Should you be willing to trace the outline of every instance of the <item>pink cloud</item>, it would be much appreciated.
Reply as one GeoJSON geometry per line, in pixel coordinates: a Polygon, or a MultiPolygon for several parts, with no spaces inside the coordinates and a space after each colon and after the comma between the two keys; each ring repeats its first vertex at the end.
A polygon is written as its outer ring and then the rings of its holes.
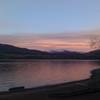
{"type": "Polygon", "coordinates": [[[86,31],[88,32],[77,33],[77,36],[76,33],[73,33],[73,36],[72,33],[68,34],[69,33],[59,33],[43,34],[45,35],[41,34],[41,36],[39,33],[39,35],[35,33],[29,33],[23,34],[25,33],[19,33],[16,35],[1,35],[0,38],[0,43],[5,43],[13,45],[20,47],[28,48],[33,49],[47,50],[62,49],[75,50],[84,51],[92,49],[90,47],[90,41],[92,36],[98,36],[99,38],[99,31],[86,31]]]}
{"type": "MultiPolygon", "coordinates": [[[[84,49],[88,50],[89,48],[89,40],[86,38],[80,37],[82,36],[76,37],[71,37],[71,36],[69,37],[67,36],[63,38],[64,37],[57,36],[56,38],[56,34],[54,37],[50,35],[41,36],[39,35],[40,36],[36,35],[27,35],[23,36],[22,34],[22,36],[20,35],[14,36],[16,35],[7,35],[9,36],[5,35],[5,36],[3,35],[1,36],[0,37],[0,43],[5,43],[13,45],[20,47],[28,48],[33,49],[49,50],[59,49],[63,49],[78,50],[84,50],[84,49]]],[[[63,36],[62,34],[61,36],[63,36]]]]}

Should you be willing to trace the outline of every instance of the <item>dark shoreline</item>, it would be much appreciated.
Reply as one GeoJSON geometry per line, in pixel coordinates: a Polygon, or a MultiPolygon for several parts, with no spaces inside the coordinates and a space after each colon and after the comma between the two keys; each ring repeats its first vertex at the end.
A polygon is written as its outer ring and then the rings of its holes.
{"type": "Polygon", "coordinates": [[[85,79],[85,80],[76,81],[59,84],[53,85],[44,86],[33,88],[25,89],[21,90],[17,90],[16,92],[16,90],[3,92],[0,92],[0,100],[3,99],[8,99],[10,100],[12,98],[18,98],[16,97],[21,98],[24,96],[27,96],[25,97],[29,96],[33,98],[38,98],[38,96],[45,98],[46,97],[47,99],[47,97],[51,99],[49,100],[52,100],[52,98],[57,98],[61,97],[60,98],[64,97],[68,98],[66,97],[71,97],[76,95],[76,96],[80,95],[84,94],[83,95],[88,93],[92,93],[95,91],[90,89],[89,88],[87,85],[87,84],[89,81],[89,79],[85,79]]]}
{"type": "MultiPolygon", "coordinates": [[[[81,80],[69,82],[63,83],[52,85],[42,86],[33,88],[29,88],[15,87],[8,91],[0,92],[0,100],[100,100],[100,86],[98,89],[98,85],[96,88],[96,84],[100,84],[100,79],[99,79],[100,74],[100,70],[98,68],[96,71],[92,71],[91,74],[92,74],[90,78],[88,79],[81,80]],[[94,85],[92,85],[91,86],[92,80],[94,85]]],[[[19,60],[22,61],[29,60],[27,61],[32,61],[36,60],[38,61],[39,59],[15,59],[17,60],[13,59],[9,59],[10,60],[8,61],[8,59],[3,59],[1,60],[5,60],[4,63],[5,61],[9,62],[11,61],[11,62],[15,61],[14,62],[18,61],[19,63],[19,60]]],[[[75,59],[76,60],[70,59],[69,58],[69,62],[71,60],[75,61],[79,61],[79,60],[75,59]]],[[[68,59],[64,59],[66,62],[67,60],[68,59]]],[[[93,61],[97,61],[98,60],[91,60],[93,61]]],[[[59,60],[63,60],[63,59],[57,59],[59,60]]],[[[58,60],[56,59],[52,59],[53,60],[58,60]]],[[[45,59],[41,59],[39,60],[43,60],[45,59]]],[[[50,59],[46,59],[46,60],[50,60],[50,59]]],[[[84,60],[80,60],[81,61],[85,61],[84,60]]],[[[91,61],[90,59],[89,61],[91,61]]],[[[99,61],[100,61],[99,59],[98,62],[99,61]]]]}
{"type": "MultiPolygon", "coordinates": [[[[81,95],[82,96],[92,95],[96,93],[96,94],[99,93],[100,95],[100,90],[93,89],[87,85],[90,80],[89,79],[85,79],[85,80],[76,81],[59,84],[53,85],[44,86],[33,88],[18,90],[8,91],[4,92],[0,92],[0,100],[23,100],[21,99],[26,100],[35,100],[33,99],[38,100],[64,100],[62,99],[67,100],[91,100],[87,98],[88,99],[81,99],[81,95]],[[78,97],[80,99],[74,99],[78,97]]],[[[96,100],[98,100],[97,98],[96,100]]]]}
{"type": "Polygon", "coordinates": [[[44,61],[49,60],[58,60],[59,62],[59,60],[72,61],[100,61],[100,59],[0,59],[0,62],[16,62],[20,61],[19,62],[29,61],[33,61],[37,60],[35,61],[40,60],[46,60],[44,61]]]}
{"type": "Polygon", "coordinates": [[[88,79],[81,80],[77,81],[69,82],[60,84],[44,86],[33,88],[29,88],[25,89],[22,87],[15,87],[8,90],[10,91],[0,92],[0,100],[100,100],[100,78],[99,80],[100,74],[100,69],[96,69],[96,70],[91,71],[91,75],[92,74],[90,78],[88,79]]]}
{"type": "MultiPolygon", "coordinates": [[[[59,93],[58,91],[62,91],[63,93],[65,87],[66,88],[71,88],[77,86],[75,87],[80,86],[78,85],[82,83],[83,85],[84,81],[86,84],[88,81],[88,79],[84,80],[76,81],[64,83],[52,85],[43,86],[32,88],[27,88],[20,90],[20,87],[19,90],[15,90],[15,89],[12,91],[10,91],[0,92],[0,100],[1,100],[1,97],[5,99],[8,98],[10,97],[8,96],[13,97],[13,95],[16,99],[16,95],[20,97],[20,95],[28,95],[32,94],[33,96],[34,98],[34,96],[37,97],[37,95],[41,95],[41,96],[45,95],[51,97],[56,93],[58,92],[59,93]]],[[[71,92],[73,91],[68,91],[67,89],[66,93],[69,94],[73,93],[71,92]]],[[[77,92],[77,87],[76,90],[77,92]]]]}

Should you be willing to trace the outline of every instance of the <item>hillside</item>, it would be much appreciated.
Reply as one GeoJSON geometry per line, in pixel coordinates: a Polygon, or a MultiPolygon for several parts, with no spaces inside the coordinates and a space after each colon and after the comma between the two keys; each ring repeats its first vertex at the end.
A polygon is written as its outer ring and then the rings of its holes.
{"type": "Polygon", "coordinates": [[[88,58],[95,59],[100,59],[100,49],[92,51],[91,51],[86,54],[88,58]]]}
{"type": "Polygon", "coordinates": [[[29,49],[16,47],[11,45],[5,44],[0,44],[0,58],[6,58],[4,59],[15,58],[29,58],[34,57],[32,58],[39,56],[40,55],[44,55],[48,53],[46,52],[45,52],[38,50],[31,50],[29,49]]]}
{"type": "Polygon", "coordinates": [[[62,51],[57,51],[49,52],[37,50],[33,50],[29,49],[16,47],[11,45],[5,44],[0,44],[0,59],[100,59],[100,50],[97,50],[86,53],[82,53],[69,51],[66,50],[62,51]]]}

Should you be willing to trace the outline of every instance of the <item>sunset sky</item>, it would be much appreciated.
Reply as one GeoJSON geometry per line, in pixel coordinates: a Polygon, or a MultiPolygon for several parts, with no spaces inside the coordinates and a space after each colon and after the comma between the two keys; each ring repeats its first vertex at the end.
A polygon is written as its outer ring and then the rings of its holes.
{"type": "Polygon", "coordinates": [[[32,49],[49,50],[67,50],[86,51],[91,50],[90,45],[90,40],[91,36],[98,35],[100,34],[100,0],[0,0],[0,43],[12,44],[13,45],[32,49]]]}

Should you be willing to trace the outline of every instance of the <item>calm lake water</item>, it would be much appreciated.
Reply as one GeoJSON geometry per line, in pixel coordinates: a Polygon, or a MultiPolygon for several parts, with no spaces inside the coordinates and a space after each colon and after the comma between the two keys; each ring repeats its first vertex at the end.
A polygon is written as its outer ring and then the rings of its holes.
{"type": "Polygon", "coordinates": [[[83,61],[73,60],[30,60],[24,61],[24,60],[21,62],[16,61],[10,62],[0,62],[0,91],[4,91],[7,90],[12,87],[21,86],[26,86],[24,87],[29,88],[33,87],[46,85],[51,84],[61,83],[66,82],[77,80],[89,78],[90,76],[90,71],[97,68],[100,68],[100,61],[91,61],[87,60],[83,61]]]}

